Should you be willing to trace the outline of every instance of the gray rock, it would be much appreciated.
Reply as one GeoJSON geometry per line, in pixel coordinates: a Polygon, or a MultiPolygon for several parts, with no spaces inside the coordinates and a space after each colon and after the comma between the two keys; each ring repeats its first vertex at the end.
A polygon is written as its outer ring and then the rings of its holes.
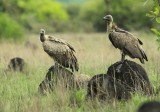
{"type": "Polygon", "coordinates": [[[24,60],[25,59],[23,59],[19,57],[14,57],[16,58],[12,58],[9,63],[8,66],[7,71],[11,71],[24,72],[26,69],[26,64],[24,60]]]}
{"type": "Polygon", "coordinates": [[[118,62],[115,63],[109,67],[107,73],[109,76],[121,81],[126,87],[126,88],[132,92],[137,91],[139,91],[143,93],[144,94],[153,94],[154,92],[153,88],[150,82],[147,74],[144,68],[140,65],[132,61],[126,60],[122,63],[122,64],[118,62]],[[117,66],[118,68],[120,64],[121,66],[120,71],[117,71],[117,66]]]}
{"type": "Polygon", "coordinates": [[[137,111],[138,112],[160,112],[160,102],[158,101],[148,101],[150,102],[145,102],[141,104],[137,111]]]}

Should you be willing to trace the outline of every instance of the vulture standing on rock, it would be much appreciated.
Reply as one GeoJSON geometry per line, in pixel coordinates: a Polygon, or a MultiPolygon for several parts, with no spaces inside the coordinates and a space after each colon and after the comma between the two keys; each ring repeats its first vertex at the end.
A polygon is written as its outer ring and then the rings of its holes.
{"type": "Polygon", "coordinates": [[[127,55],[131,57],[132,58],[137,58],[141,61],[140,62],[144,64],[144,60],[148,61],[147,57],[145,53],[141,47],[141,45],[143,45],[142,41],[140,40],[135,36],[129,32],[121,29],[117,27],[117,26],[113,24],[113,17],[110,15],[106,15],[103,19],[107,21],[107,31],[109,34],[109,39],[115,48],[116,48],[120,49],[122,53],[121,62],[124,62],[125,58],[125,55],[127,55]]]}
{"type": "Polygon", "coordinates": [[[71,68],[73,72],[74,70],[78,71],[79,67],[77,60],[77,59],[74,54],[75,51],[73,47],[69,44],[63,40],[62,39],[58,39],[54,37],[49,35],[45,35],[45,31],[46,30],[42,29],[40,31],[40,39],[42,43],[44,51],[52,58],[54,59],[55,63],[55,65],[59,63],[61,65],[67,68],[71,68]]]}

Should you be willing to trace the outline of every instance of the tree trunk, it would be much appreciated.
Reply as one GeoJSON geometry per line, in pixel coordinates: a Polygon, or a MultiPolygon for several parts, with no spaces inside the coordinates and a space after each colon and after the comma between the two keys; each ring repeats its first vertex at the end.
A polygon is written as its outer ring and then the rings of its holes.
{"type": "Polygon", "coordinates": [[[106,13],[109,14],[110,14],[110,0],[104,0],[106,5],[106,13]]]}

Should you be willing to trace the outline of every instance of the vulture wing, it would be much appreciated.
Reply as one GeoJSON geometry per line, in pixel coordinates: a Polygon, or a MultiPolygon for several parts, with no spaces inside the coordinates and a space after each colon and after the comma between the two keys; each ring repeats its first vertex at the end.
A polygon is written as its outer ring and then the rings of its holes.
{"type": "MultiPolygon", "coordinates": [[[[123,33],[127,33],[126,34],[130,35],[130,36],[135,38],[135,36],[129,32],[124,30],[117,27],[115,30],[115,31],[121,33],[119,32],[123,33]]],[[[143,42],[141,40],[137,38],[138,41],[140,45],[143,45],[143,42]]]]}
{"type": "Polygon", "coordinates": [[[142,63],[144,63],[143,59],[147,60],[146,61],[148,60],[146,55],[144,51],[141,49],[139,44],[143,45],[141,44],[143,44],[140,40],[130,33],[126,31],[122,30],[116,31],[116,30],[114,31],[109,34],[109,38],[111,42],[114,46],[114,47],[118,48],[124,52],[124,53],[128,55],[132,58],[139,58],[142,63]]]}
{"type": "Polygon", "coordinates": [[[60,43],[64,45],[67,45],[71,50],[75,52],[74,48],[68,43],[65,41],[61,39],[54,38],[50,36],[49,35],[49,40],[52,41],[56,41],[54,42],[60,43]]]}
{"type": "Polygon", "coordinates": [[[43,47],[45,52],[57,62],[63,66],[68,68],[68,67],[72,69],[72,71],[76,70],[77,72],[79,68],[77,59],[74,54],[75,51],[73,47],[69,44],[63,40],[61,39],[52,38],[50,35],[47,40],[43,42],[43,47]]]}
{"type": "Polygon", "coordinates": [[[143,45],[143,42],[139,39],[137,38],[140,45],[143,45]]]}

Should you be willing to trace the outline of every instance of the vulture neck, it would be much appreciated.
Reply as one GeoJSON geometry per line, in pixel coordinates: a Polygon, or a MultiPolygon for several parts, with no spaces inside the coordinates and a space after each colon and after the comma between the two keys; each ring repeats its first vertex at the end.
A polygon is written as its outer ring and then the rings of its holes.
{"type": "Polygon", "coordinates": [[[40,41],[43,42],[45,41],[44,33],[40,34],[40,41]]]}
{"type": "Polygon", "coordinates": [[[114,26],[113,22],[109,22],[111,23],[107,23],[107,33],[110,33],[114,31],[114,26]]]}

